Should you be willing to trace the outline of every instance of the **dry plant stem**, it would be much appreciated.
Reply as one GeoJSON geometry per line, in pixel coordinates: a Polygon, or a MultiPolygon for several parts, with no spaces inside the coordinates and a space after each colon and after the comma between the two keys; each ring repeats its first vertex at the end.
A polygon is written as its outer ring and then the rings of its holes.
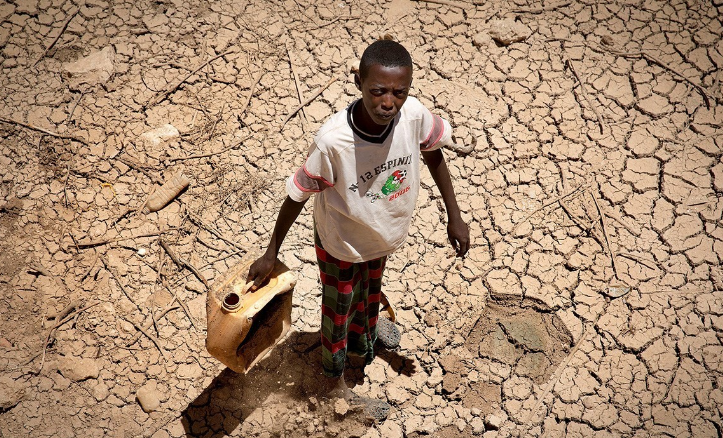
{"type": "Polygon", "coordinates": [[[196,326],[194,318],[193,318],[191,313],[187,306],[178,296],[175,292],[171,290],[167,283],[164,285],[169,292],[171,293],[175,300],[175,301],[179,303],[180,307],[182,308],[184,312],[187,316],[190,322],[194,329],[198,330],[198,327],[196,326]]]}
{"type": "Polygon", "coordinates": [[[159,243],[168,254],[171,258],[174,263],[182,269],[185,268],[189,269],[204,285],[210,291],[210,285],[202,274],[189,262],[184,259],[180,258],[166,242],[161,238],[159,238],[159,243]]]}
{"type": "Polygon", "coordinates": [[[324,85],[304,101],[285,118],[281,126],[280,131],[284,129],[285,124],[298,112],[304,107],[310,103],[315,99],[325,90],[332,84],[340,78],[338,76],[334,76],[324,85]]]}
{"type": "Polygon", "coordinates": [[[125,237],[119,237],[110,239],[106,239],[98,240],[87,242],[77,242],[78,247],[83,248],[92,247],[111,243],[115,243],[121,241],[130,240],[138,238],[151,237],[158,236],[168,232],[169,230],[163,231],[147,233],[133,236],[125,237]]]}
{"type": "Polygon", "coordinates": [[[617,267],[616,257],[616,253],[613,252],[610,243],[610,239],[607,230],[606,222],[605,217],[595,196],[592,193],[591,196],[599,213],[600,221],[601,226],[605,240],[606,245],[611,258],[612,265],[614,272],[615,276],[621,283],[626,284],[619,278],[619,271],[617,267]]]}
{"type": "Polygon", "coordinates": [[[191,77],[208,65],[214,61],[220,58],[236,52],[239,50],[235,48],[233,48],[211,58],[189,73],[176,83],[159,94],[157,94],[145,105],[144,109],[158,104],[167,98],[170,94],[174,92],[191,77]]]}
{"type": "Polygon", "coordinates": [[[522,13],[539,14],[545,12],[555,11],[555,10],[569,6],[573,2],[566,2],[558,4],[544,7],[536,8],[522,8],[516,9],[509,11],[512,13],[522,13]]]}
{"type": "MultiPolygon", "coordinates": [[[[143,330],[148,330],[155,324],[153,323],[158,321],[171,311],[175,310],[180,308],[180,306],[175,306],[173,301],[167,307],[162,310],[159,314],[152,317],[151,321],[143,325],[143,330]]],[[[126,344],[126,348],[131,346],[140,339],[142,332],[137,334],[136,334],[134,338],[126,344]]]]}
{"type": "Polygon", "coordinates": [[[622,253],[618,253],[619,256],[624,257],[636,262],[644,265],[650,269],[655,270],[659,268],[652,263],[654,262],[649,261],[630,253],[624,253],[620,252],[622,253]]]}
{"type": "Polygon", "coordinates": [[[39,63],[55,45],[59,40],[67,28],[74,17],[78,14],[80,9],[76,9],[66,20],[60,30],[58,34],[50,44],[44,51],[41,56],[37,58],[37,60],[33,63],[33,67],[39,63]]]}
{"type": "Polygon", "coordinates": [[[104,256],[99,256],[106,269],[111,275],[115,280],[121,290],[126,297],[131,303],[135,305],[138,311],[142,313],[140,306],[133,300],[128,292],[121,282],[119,276],[115,272],[110,266],[108,262],[104,256]]]}
{"type": "Polygon", "coordinates": [[[29,124],[6,118],[0,116],[0,122],[8,124],[11,124],[22,127],[42,133],[48,135],[58,138],[76,141],[86,144],[88,143],[85,140],[74,136],[61,134],[42,128],[29,124]]]}
{"type": "Polygon", "coordinates": [[[261,79],[266,72],[262,70],[257,73],[257,74],[250,90],[249,94],[246,99],[243,106],[242,105],[241,110],[239,113],[239,118],[242,118],[244,114],[248,108],[250,104],[250,102],[261,79]]]}
{"type": "Polygon", "coordinates": [[[653,56],[644,52],[626,52],[617,50],[612,48],[604,47],[604,49],[616,55],[628,58],[643,58],[669,71],[682,79],[697,89],[701,94],[705,102],[708,109],[710,109],[710,100],[717,101],[716,97],[710,94],[704,87],[688,78],[672,67],[653,56]]]}
{"type": "Polygon", "coordinates": [[[95,252],[95,256],[90,266],[81,277],[81,283],[87,277],[89,276],[93,269],[96,265],[98,260],[99,260],[99,256],[98,252],[95,252]]]}
{"type": "MultiPolygon", "coordinates": [[[[53,335],[58,328],[75,317],[75,316],[88,309],[100,303],[95,301],[95,303],[88,305],[77,310],[71,313],[67,313],[63,318],[59,318],[59,320],[51,329],[48,333],[45,340],[43,348],[42,355],[41,363],[39,368],[34,374],[38,375],[41,373],[44,366],[47,348],[53,335]]],[[[73,302],[70,304],[77,304],[79,307],[79,303],[73,302]]],[[[34,360],[35,356],[30,361],[34,360]]]]}
{"type": "Polygon", "coordinates": [[[221,232],[210,226],[206,224],[197,216],[189,211],[188,210],[188,215],[192,222],[198,226],[205,229],[215,236],[229,244],[234,247],[242,251],[247,251],[241,245],[223,236],[221,232]]]}
{"type": "Polygon", "coordinates": [[[153,182],[161,185],[163,184],[163,180],[153,175],[142,167],[140,164],[126,158],[117,157],[118,160],[129,167],[142,173],[146,176],[153,182]]]}
{"type": "Polygon", "coordinates": [[[554,198],[551,200],[545,203],[540,207],[531,213],[525,218],[521,221],[516,224],[513,228],[513,233],[521,224],[526,222],[539,212],[554,204],[571,196],[577,192],[587,184],[581,184],[576,187],[567,193],[554,198]]]}
{"type": "Polygon", "coordinates": [[[290,67],[295,84],[299,100],[301,106],[300,108],[302,121],[302,125],[305,131],[308,124],[303,107],[304,98],[301,89],[297,73],[295,69],[294,64],[293,58],[291,52],[287,47],[286,49],[289,60],[290,67]]]}
{"type": "Polygon", "coordinates": [[[166,353],[160,344],[159,340],[145,329],[137,324],[131,321],[125,320],[130,322],[133,326],[152,341],[158,349],[163,359],[167,361],[166,353]]]}
{"type": "Polygon", "coordinates": [[[171,158],[168,160],[174,162],[177,161],[205,158],[213,156],[222,154],[230,150],[235,149],[244,144],[242,143],[252,137],[249,135],[241,140],[235,144],[227,147],[217,152],[213,152],[195,155],[184,157],[179,157],[171,158]]]}
{"type": "Polygon", "coordinates": [[[413,1],[419,2],[423,2],[436,4],[465,9],[469,7],[471,5],[467,5],[460,3],[444,0],[415,0],[413,1]]]}
{"type": "Polygon", "coordinates": [[[72,119],[74,112],[80,101],[83,97],[88,91],[89,90],[84,90],[75,101],[72,107],[69,112],[69,114],[66,120],[66,123],[70,123],[72,119]]]}
{"type": "Polygon", "coordinates": [[[565,61],[568,66],[579,84],[580,84],[580,89],[584,99],[595,114],[598,121],[601,135],[604,133],[603,128],[605,123],[600,113],[597,108],[593,103],[586,90],[586,88],[582,80],[578,74],[571,60],[566,55],[565,61]]]}

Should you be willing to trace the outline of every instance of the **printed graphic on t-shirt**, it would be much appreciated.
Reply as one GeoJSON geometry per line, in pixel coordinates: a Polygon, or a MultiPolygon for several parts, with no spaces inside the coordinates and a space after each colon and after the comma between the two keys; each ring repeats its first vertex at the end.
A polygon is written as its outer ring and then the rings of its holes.
{"type": "Polygon", "coordinates": [[[404,190],[400,191],[402,184],[406,180],[407,171],[402,169],[397,169],[386,180],[379,193],[375,193],[368,191],[365,195],[370,198],[372,203],[386,196],[391,195],[388,200],[391,201],[409,190],[410,186],[407,186],[404,190]]]}
{"type": "MultiPolygon", "coordinates": [[[[383,172],[388,171],[395,167],[403,165],[407,165],[411,164],[412,154],[406,156],[394,159],[384,162],[373,169],[373,171],[368,171],[358,176],[358,180],[361,183],[368,183],[374,177],[381,174],[383,172]]],[[[347,188],[353,192],[356,192],[359,188],[359,184],[354,183],[347,188]]],[[[406,170],[405,175],[406,177],[406,170]]]]}

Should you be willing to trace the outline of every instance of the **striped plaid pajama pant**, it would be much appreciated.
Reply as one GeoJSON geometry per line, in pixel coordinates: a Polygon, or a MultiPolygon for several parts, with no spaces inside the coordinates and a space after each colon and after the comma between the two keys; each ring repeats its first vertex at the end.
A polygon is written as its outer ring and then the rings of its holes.
{"type": "Polygon", "coordinates": [[[337,377],[343,374],[347,354],[357,355],[365,358],[367,365],[374,359],[374,345],[377,339],[377,323],[380,305],[382,278],[387,256],[360,263],[354,263],[338,260],[325,251],[316,232],[315,245],[322,286],[322,319],[321,330],[322,352],[322,363],[324,374],[330,377],[337,377]]]}

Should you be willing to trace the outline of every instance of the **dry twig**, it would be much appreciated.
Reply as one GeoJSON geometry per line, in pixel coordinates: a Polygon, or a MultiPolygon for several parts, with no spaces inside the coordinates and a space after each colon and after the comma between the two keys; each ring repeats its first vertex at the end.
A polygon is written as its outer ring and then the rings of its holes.
{"type": "MultiPolygon", "coordinates": [[[[58,321],[50,330],[47,335],[43,347],[41,363],[39,369],[32,374],[38,375],[43,370],[47,348],[53,336],[57,329],[80,313],[100,303],[99,301],[81,308],[71,313],[72,310],[80,305],[80,301],[73,301],[59,314],[58,321]],[[61,317],[60,315],[65,315],[61,317]]],[[[37,355],[30,360],[31,363],[37,355]]]]}
{"type": "Polygon", "coordinates": [[[83,248],[91,247],[96,246],[128,240],[139,238],[158,236],[173,230],[167,230],[165,231],[161,231],[148,233],[126,237],[119,237],[115,238],[107,239],[96,240],[88,242],[77,242],[78,247],[83,248]]]}
{"type": "MultiPolygon", "coordinates": [[[[148,330],[169,312],[180,308],[180,306],[175,306],[174,303],[176,298],[174,296],[174,300],[168,305],[157,315],[152,315],[151,321],[150,321],[142,326],[143,330],[148,330]]],[[[126,344],[126,347],[130,347],[141,338],[142,332],[140,332],[126,344]]]]}
{"type": "Polygon", "coordinates": [[[164,91],[156,94],[144,107],[144,109],[158,104],[167,98],[170,94],[174,92],[191,77],[208,65],[217,59],[238,52],[238,48],[233,48],[211,58],[189,73],[184,77],[171,86],[164,91]]]}
{"type": "Polygon", "coordinates": [[[126,320],[126,321],[130,322],[133,326],[152,341],[158,349],[164,359],[167,360],[166,353],[162,346],[160,344],[159,340],[145,329],[139,325],[134,322],[126,320]]]}
{"type": "Polygon", "coordinates": [[[280,131],[284,128],[285,124],[298,112],[304,107],[310,103],[315,99],[325,90],[332,84],[339,79],[339,76],[334,76],[324,85],[316,91],[309,97],[304,101],[287,116],[282,123],[280,131]]]}
{"type": "Polygon", "coordinates": [[[247,109],[250,104],[250,101],[255,92],[256,88],[258,85],[265,72],[266,71],[260,70],[257,74],[253,84],[247,97],[242,107],[238,117],[242,118],[247,109]]]}
{"type": "Polygon", "coordinates": [[[230,150],[235,149],[243,145],[243,142],[251,138],[251,134],[241,140],[235,144],[227,147],[217,152],[213,152],[182,157],[169,158],[169,161],[179,161],[193,159],[197,159],[209,157],[222,154],[230,150]]]}
{"type": "Polygon", "coordinates": [[[204,285],[210,291],[210,285],[202,274],[189,262],[184,259],[179,257],[167,243],[161,238],[159,238],[159,243],[168,254],[176,265],[178,265],[181,269],[186,268],[190,270],[204,285]]]}
{"type": "Polygon", "coordinates": [[[294,66],[294,62],[292,54],[288,47],[286,47],[290,67],[295,84],[298,96],[299,102],[301,106],[300,108],[302,119],[302,125],[305,129],[308,124],[305,113],[303,109],[304,98],[301,89],[297,73],[294,66]]]}
{"type": "Polygon", "coordinates": [[[565,62],[570,69],[580,86],[581,93],[588,105],[592,110],[595,114],[598,121],[601,135],[603,132],[603,127],[606,125],[600,113],[597,108],[593,103],[586,90],[586,87],[582,80],[578,74],[572,62],[569,57],[565,57],[565,62]]]}
{"type": "Polygon", "coordinates": [[[76,9],[66,20],[60,30],[58,34],[50,44],[44,51],[36,60],[33,64],[33,67],[39,63],[55,45],[59,40],[67,28],[74,17],[79,13],[80,9],[76,9]]]}
{"type": "Polygon", "coordinates": [[[29,124],[0,116],[0,122],[8,124],[11,124],[22,127],[42,133],[48,135],[58,138],[76,141],[86,144],[88,143],[84,139],[70,135],[61,134],[39,127],[29,124]]]}
{"type": "Polygon", "coordinates": [[[522,8],[514,9],[509,12],[513,13],[522,13],[539,14],[545,12],[555,11],[555,10],[569,6],[572,2],[568,1],[561,3],[552,5],[544,7],[532,8],[522,8]]]}
{"type": "Polygon", "coordinates": [[[522,224],[526,222],[539,212],[554,204],[571,196],[587,185],[588,184],[581,184],[576,187],[567,193],[556,197],[549,201],[545,203],[519,222],[514,225],[512,232],[513,232],[522,224]]]}
{"type": "Polygon", "coordinates": [[[423,2],[436,4],[465,9],[469,8],[470,5],[468,5],[461,3],[451,1],[443,0],[415,0],[413,1],[419,2],[423,2]]]}

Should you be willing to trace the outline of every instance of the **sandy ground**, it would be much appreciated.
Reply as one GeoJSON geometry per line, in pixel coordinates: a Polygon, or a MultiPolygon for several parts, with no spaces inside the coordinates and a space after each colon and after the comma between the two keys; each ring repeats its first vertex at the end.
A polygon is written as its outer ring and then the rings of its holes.
{"type": "Polygon", "coordinates": [[[721,437],[723,410],[723,221],[722,0],[527,2],[523,0],[441,4],[403,0],[270,1],[116,0],[12,0],[0,3],[0,365],[0,436],[45,436],[201,436],[528,437],[721,437]],[[349,373],[356,392],[387,400],[394,408],[384,424],[369,423],[343,405],[325,400],[319,390],[319,290],[308,207],[286,240],[280,257],[296,274],[292,330],[272,354],[244,377],[228,370],[205,351],[205,288],[190,271],[176,266],[159,244],[159,237],[211,283],[250,249],[265,246],[283,196],[285,177],[301,164],[314,133],[325,119],[357,97],[349,72],[368,43],[388,33],[410,48],[415,64],[414,95],[454,125],[458,148],[446,151],[464,218],[470,223],[473,246],[466,260],[456,260],[447,244],[443,205],[427,170],[408,242],[389,260],[385,290],[397,308],[403,335],[400,350],[382,354],[366,369],[350,363],[349,373]],[[154,188],[182,170],[192,180],[188,189],[164,209],[149,214],[138,211],[154,188]],[[502,19],[512,20],[516,41],[507,45],[493,41],[502,19]],[[284,125],[294,109],[333,79],[339,78],[284,125]]]}

